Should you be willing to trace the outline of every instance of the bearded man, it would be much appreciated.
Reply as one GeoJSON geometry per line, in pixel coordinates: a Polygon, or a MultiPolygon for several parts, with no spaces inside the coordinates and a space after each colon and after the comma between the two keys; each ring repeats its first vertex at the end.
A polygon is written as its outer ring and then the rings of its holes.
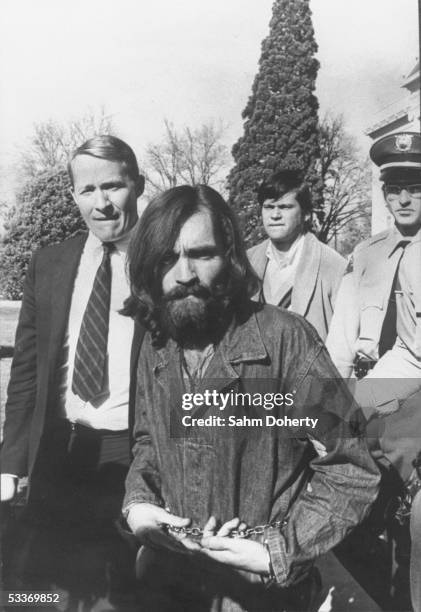
{"type": "Polygon", "coordinates": [[[312,604],[316,581],[311,562],[338,542],[364,517],[377,492],[378,473],[362,439],[353,435],[352,403],[342,382],[334,380],[337,374],[316,331],[300,315],[250,301],[259,284],[248,261],[233,214],[221,196],[207,185],[176,187],[155,198],[148,207],[128,249],[132,295],[125,312],[135,315],[148,329],[139,357],[134,426],[133,460],[127,479],[123,513],[132,531],[143,544],[138,564],[140,608],[154,611],[308,610],[312,604]],[[250,399],[236,404],[236,393],[246,398],[277,393],[289,401],[273,406],[269,413],[279,423],[289,417],[290,427],[270,427],[250,399]],[[196,404],[191,413],[185,411],[186,396],[196,404]],[[217,400],[225,398],[224,411],[217,400]]]}

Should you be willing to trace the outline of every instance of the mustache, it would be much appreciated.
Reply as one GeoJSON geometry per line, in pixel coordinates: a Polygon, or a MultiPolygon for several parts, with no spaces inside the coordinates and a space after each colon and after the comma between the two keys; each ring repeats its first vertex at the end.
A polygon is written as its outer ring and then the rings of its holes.
{"type": "Polygon", "coordinates": [[[200,282],[196,282],[189,285],[182,285],[175,287],[163,296],[163,301],[166,302],[183,299],[189,296],[193,296],[198,298],[207,299],[211,297],[211,292],[208,287],[203,286],[200,282]]]}

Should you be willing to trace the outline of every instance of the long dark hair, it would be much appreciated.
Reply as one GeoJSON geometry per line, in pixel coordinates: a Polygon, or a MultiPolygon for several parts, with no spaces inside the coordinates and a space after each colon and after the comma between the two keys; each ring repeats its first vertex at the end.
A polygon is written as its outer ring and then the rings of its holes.
{"type": "Polygon", "coordinates": [[[162,280],[164,272],[165,262],[173,253],[174,245],[185,222],[194,214],[202,210],[208,210],[212,220],[215,236],[221,245],[226,262],[224,291],[234,312],[241,311],[258,288],[259,282],[248,260],[234,213],[219,193],[206,185],[185,185],[172,188],[154,198],[145,210],[134,231],[128,250],[128,265],[131,288],[131,297],[127,300],[123,313],[135,317],[151,331],[155,344],[160,344],[165,341],[159,322],[157,307],[162,297],[162,280]]]}

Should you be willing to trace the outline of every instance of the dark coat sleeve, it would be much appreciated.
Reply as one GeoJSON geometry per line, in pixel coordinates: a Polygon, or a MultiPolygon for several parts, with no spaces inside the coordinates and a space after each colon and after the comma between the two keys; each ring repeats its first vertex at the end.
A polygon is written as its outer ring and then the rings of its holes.
{"type": "Polygon", "coordinates": [[[36,345],[37,343],[36,326],[35,281],[36,256],[34,256],[29,265],[25,281],[23,299],[16,334],[14,355],[8,389],[8,395],[1,453],[1,472],[16,475],[20,477],[27,475],[28,471],[28,458],[29,438],[32,419],[36,399],[37,373],[36,345]]]}

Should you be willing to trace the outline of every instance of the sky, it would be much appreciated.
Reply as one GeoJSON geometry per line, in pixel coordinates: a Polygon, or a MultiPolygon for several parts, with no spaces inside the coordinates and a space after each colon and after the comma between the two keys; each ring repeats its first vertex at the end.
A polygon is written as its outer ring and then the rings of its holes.
{"type": "MultiPolygon", "coordinates": [[[[51,119],[63,121],[80,116],[88,110],[95,112],[103,105],[111,117],[119,135],[131,144],[140,158],[146,145],[161,139],[164,117],[179,127],[197,127],[210,120],[222,121],[227,126],[225,141],[230,148],[242,132],[241,113],[247,101],[258,65],[261,42],[268,32],[272,0],[72,0],[2,0],[2,17],[0,27],[0,183],[0,197],[10,189],[15,161],[28,142],[35,122],[51,119]]],[[[328,110],[343,114],[349,131],[356,136],[363,150],[370,145],[363,132],[381,109],[403,96],[402,81],[413,67],[419,54],[417,0],[310,0],[320,63],[317,86],[321,115],[328,110]]]]}

